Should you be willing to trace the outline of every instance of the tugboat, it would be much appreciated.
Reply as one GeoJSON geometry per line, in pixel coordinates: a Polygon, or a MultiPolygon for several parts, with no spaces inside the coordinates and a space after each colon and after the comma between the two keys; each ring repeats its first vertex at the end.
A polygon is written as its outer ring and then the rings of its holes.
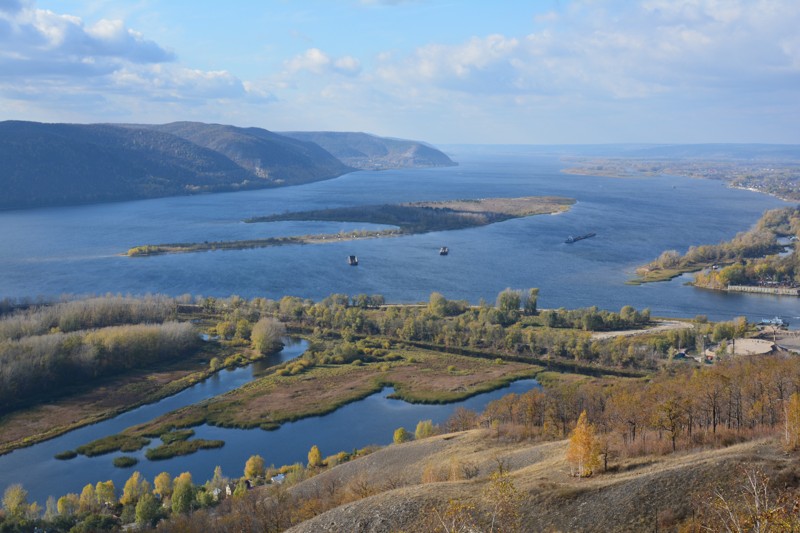
{"type": "Polygon", "coordinates": [[[444,246],[442,247],[441,247],[439,251],[439,255],[444,256],[448,255],[449,254],[449,250],[448,247],[444,246]]]}
{"type": "Polygon", "coordinates": [[[353,255],[349,255],[348,258],[348,264],[351,266],[358,266],[358,260],[357,256],[353,255]]]}
{"type": "Polygon", "coordinates": [[[564,242],[568,244],[570,244],[578,241],[596,236],[596,233],[593,232],[582,235],[576,236],[569,236],[564,242]]]}

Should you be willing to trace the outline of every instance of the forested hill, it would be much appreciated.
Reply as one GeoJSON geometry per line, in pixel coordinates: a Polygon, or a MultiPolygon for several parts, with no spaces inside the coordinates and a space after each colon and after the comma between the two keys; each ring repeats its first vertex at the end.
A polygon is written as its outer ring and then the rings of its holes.
{"type": "Polygon", "coordinates": [[[318,144],[349,166],[364,170],[375,170],[397,168],[430,167],[452,166],[457,165],[446,154],[422,142],[373,136],[365,133],[343,132],[282,132],[282,134],[293,138],[318,144]]]}
{"type": "Polygon", "coordinates": [[[317,144],[292,138],[259,128],[243,128],[227,125],[192,122],[177,122],[168,124],[145,126],[153,130],[168,133],[224,155],[241,167],[253,173],[260,178],[281,184],[299,184],[337,176],[352,170],[317,144]]]}
{"type": "Polygon", "coordinates": [[[0,188],[0,209],[9,209],[128,200],[299,184],[333,178],[356,169],[394,168],[426,166],[446,166],[454,164],[446,155],[423,143],[380,138],[364,134],[337,133],[279,134],[260,128],[241,128],[227,125],[181,122],[160,125],[126,124],[52,124],[18,121],[0,122],[0,188]]]}
{"type": "Polygon", "coordinates": [[[0,188],[4,191],[0,198],[0,209],[104,202],[219,191],[226,191],[303,183],[335,177],[353,170],[319,147],[258,129],[243,129],[223,126],[179,123],[161,126],[100,124],[82,125],[7,121],[0,123],[0,188]]]}

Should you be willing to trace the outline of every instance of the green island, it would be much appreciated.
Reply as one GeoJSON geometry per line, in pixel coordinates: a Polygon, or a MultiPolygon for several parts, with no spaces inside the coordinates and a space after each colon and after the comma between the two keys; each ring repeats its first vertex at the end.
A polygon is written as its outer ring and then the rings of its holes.
{"type": "MultiPolygon", "coordinates": [[[[476,525],[492,523],[479,498],[506,494],[502,521],[524,516],[531,529],[565,528],[587,494],[627,492],[643,485],[684,487],[698,476],[709,489],[753,453],[793,477],[794,448],[800,447],[800,428],[787,430],[789,413],[800,421],[800,395],[787,396],[800,362],[764,338],[764,334],[742,317],[726,322],[657,319],[646,309],[538,309],[538,288],[501,290],[494,302],[474,305],[433,292],[427,302],[405,305],[385,304],[383,296],[334,294],[320,301],[287,296],[280,299],[131,297],[110,296],[32,307],[0,316],[0,360],[2,371],[0,434],[8,450],[49,435],[68,418],[78,425],[130,408],[162,390],[156,387],[127,394],[103,412],[97,404],[77,401],[108,387],[196,375],[187,369],[203,359],[203,376],[277,351],[286,332],[304,338],[308,349],[299,357],[261,370],[246,385],[59,454],[60,459],[146,449],[146,460],[156,461],[225,446],[224,442],[195,438],[193,427],[200,424],[269,430],[294,419],[324,414],[390,385],[405,402],[448,403],[534,376],[543,387],[493,400],[481,414],[461,407],[441,426],[426,421],[394,431],[394,445],[339,452],[311,447],[307,463],[268,467],[269,459],[253,454],[244,466],[244,476],[226,477],[218,467],[209,481],[161,473],[150,482],[134,471],[123,488],[102,480],[52,501],[52,512],[44,518],[19,513],[12,503],[0,524],[32,523],[55,530],[110,530],[135,522],[145,530],[159,529],[196,531],[211,523],[226,531],[248,519],[256,530],[280,531],[308,520],[308,531],[319,529],[318,515],[371,496],[368,506],[391,512],[399,489],[413,495],[413,511],[403,524],[409,530],[435,530],[435,517],[469,508],[476,525]],[[576,432],[591,452],[588,462],[573,457],[576,432]],[[770,351],[748,356],[747,346],[770,343],[770,351]],[[512,497],[523,490],[536,512],[512,497]],[[178,344],[168,344],[169,361],[159,361],[167,337],[178,344]],[[19,353],[35,357],[37,366],[24,365],[19,353]],[[87,345],[103,349],[95,360],[87,345]],[[57,365],[67,376],[47,371],[57,365]],[[143,324],[168,330],[134,328],[143,324]]],[[[700,515],[703,498],[670,488],[657,503],[683,509],[676,524],[700,515]]],[[[775,228],[797,225],[798,212],[774,211],[763,224],[775,228]]],[[[6,495],[9,502],[25,501],[24,488],[15,484],[6,495]]],[[[121,455],[112,462],[120,468],[134,467],[136,458],[121,455]]],[[[640,513],[625,513],[625,529],[635,529],[640,513]]],[[[344,530],[356,527],[339,516],[344,530]]]]}
{"type": "Polygon", "coordinates": [[[169,253],[183,253],[207,251],[244,249],[299,244],[316,244],[349,240],[389,237],[439,231],[454,230],[482,226],[515,218],[563,212],[575,203],[574,199],[558,197],[520,197],[516,198],[496,198],[363,206],[287,213],[245,219],[247,223],[286,221],[325,221],[367,223],[395,226],[395,229],[373,230],[361,230],[328,234],[274,237],[236,241],[222,241],[195,243],[152,244],[133,246],[125,254],[131,257],[148,256],[169,253]]]}
{"type": "Polygon", "coordinates": [[[115,458],[112,462],[115,467],[120,468],[129,468],[134,466],[138,464],[138,460],[134,457],[130,456],[121,456],[115,458]]]}
{"type": "Polygon", "coordinates": [[[732,286],[741,288],[758,287],[765,292],[794,287],[800,280],[800,257],[796,254],[794,242],[800,235],[800,208],[784,208],[766,211],[751,230],[737,234],[731,241],[713,245],[692,246],[684,255],[675,250],[665,251],[655,260],[636,269],[637,277],[627,283],[636,284],[669,280],[686,273],[697,272],[694,282],[694,286],[712,289],[725,290],[732,286]],[[789,241],[783,244],[778,241],[782,238],[789,241]],[[792,253],[783,253],[789,247],[792,253]]]}

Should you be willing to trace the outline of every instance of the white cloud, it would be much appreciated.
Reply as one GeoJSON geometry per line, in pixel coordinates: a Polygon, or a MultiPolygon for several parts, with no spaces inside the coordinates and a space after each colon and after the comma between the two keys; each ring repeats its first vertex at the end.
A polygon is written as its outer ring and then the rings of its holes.
{"type": "Polygon", "coordinates": [[[274,98],[270,92],[253,84],[248,86],[228,71],[205,71],[188,68],[176,63],[174,54],[126,25],[122,20],[102,19],[89,26],[79,17],[36,8],[32,0],[0,1],[0,94],[7,99],[32,101],[37,98],[58,102],[77,94],[99,106],[93,111],[97,114],[119,112],[119,99],[134,98],[139,100],[196,102],[205,99],[245,99],[255,101],[265,101],[274,98]]]}
{"type": "Polygon", "coordinates": [[[286,68],[289,74],[305,71],[319,75],[334,73],[349,75],[354,75],[359,73],[361,69],[360,61],[352,56],[345,56],[334,59],[318,48],[310,48],[303,53],[294,57],[286,62],[286,68]]]}
{"type": "Polygon", "coordinates": [[[797,29],[800,25],[800,4],[789,0],[762,0],[755,2],[732,0],[649,0],[639,5],[629,3],[609,14],[609,2],[586,1],[573,3],[570,9],[556,16],[549,13],[536,19],[543,28],[525,36],[492,35],[472,38],[458,45],[427,44],[401,60],[386,56],[376,72],[388,84],[413,86],[418,90],[425,86],[470,94],[503,93],[538,94],[569,93],[591,98],[646,98],[670,92],[681,93],[691,89],[698,91],[724,91],[725,86],[739,86],[743,83],[763,92],[786,87],[799,75],[797,29]]]}

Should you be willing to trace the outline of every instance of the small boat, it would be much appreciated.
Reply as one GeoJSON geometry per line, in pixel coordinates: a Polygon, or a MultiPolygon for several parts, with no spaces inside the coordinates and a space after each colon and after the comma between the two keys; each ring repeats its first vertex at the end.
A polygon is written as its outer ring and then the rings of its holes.
{"type": "Polygon", "coordinates": [[[445,256],[449,254],[449,250],[448,247],[444,246],[442,247],[441,247],[439,251],[439,255],[445,256]]]}
{"type": "Polygon", "coordinates": [[[564,241],[565,243],[570,244],[578,241],[596,236],[596,233],[592,232],[590,233],[589,233],[577,236],[570,236],[564,241]]]}
{"type": "Polygon", "coordinates": [[[777,327],[782,328],[788,327],[789,323],[780,317],[776,316],[771,319],[761,319],[761,325],[768,326],[773,326],[777,327]]]}
{"type": "Polygon", "coordinates": [[[349,255],[348,258],[348,264],[351,266],[357,266],[358,264],[358,260],[357,256],[353,255],[349,255]]]}

